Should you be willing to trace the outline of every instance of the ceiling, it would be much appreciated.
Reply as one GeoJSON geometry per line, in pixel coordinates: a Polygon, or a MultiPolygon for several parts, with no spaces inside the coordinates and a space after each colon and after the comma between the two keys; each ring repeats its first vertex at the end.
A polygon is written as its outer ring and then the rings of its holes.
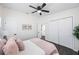
{"type": "MultiPolygon", "coordinates": [[[[45,15],[43,16],[48,15],[59,12],[69,9],[74,8],[79,6],[79,3],[47,3],[47,5],[42,9],[49,10],[51,12],[49,13],[44,13],[44,11],[42,16],[45,15]]],[[[42,5],[42,3],[0,3],[0,6],[1,4],[4,8],[5,7],[18,11],[28,14],[32,14],[31,12],[35,11],[35,9],[29,7],[29,5],[32,5],[36,7],[42,5]]],[[[37,16],[41,16],[37,13],[34,13],[33,15],[37,16]]]]}

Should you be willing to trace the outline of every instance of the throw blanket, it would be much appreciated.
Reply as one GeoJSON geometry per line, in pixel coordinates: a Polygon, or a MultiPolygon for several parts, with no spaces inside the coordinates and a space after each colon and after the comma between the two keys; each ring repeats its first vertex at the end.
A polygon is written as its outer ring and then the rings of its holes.
{"type": "Polygon", "coordinates": [[[44,50],[46,55],[58,55],[59,54],[57,49],[54,44],[50,43],[38,38],[34,38],[30,40],[37,45],[44,50]]]}

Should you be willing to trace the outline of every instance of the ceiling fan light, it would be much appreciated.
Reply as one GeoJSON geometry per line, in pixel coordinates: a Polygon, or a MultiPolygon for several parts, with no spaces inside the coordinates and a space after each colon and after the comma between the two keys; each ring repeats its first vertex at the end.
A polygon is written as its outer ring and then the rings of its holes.
{"type": "Polygon", "coordinates": [[[36,11],[39,13],[41,13],[41,10],[36,11]]]}

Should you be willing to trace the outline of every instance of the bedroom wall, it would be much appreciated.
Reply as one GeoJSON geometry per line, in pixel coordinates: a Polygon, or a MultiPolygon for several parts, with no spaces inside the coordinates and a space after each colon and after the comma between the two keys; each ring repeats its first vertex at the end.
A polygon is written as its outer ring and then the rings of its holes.
{"type": "MultiPolygon", "coordinates": [[[[0,5],[0,17],[2,17],[2,7],[0,5]]],[[[0,38],[2,36],[1,33],[2,27],[0,27],[0,38]]]]}
{"type": "Polygon", "coordinates": [[[23,40],[32,38],[37,36],[37,25],[36,20],[38,20],[34,17],[32,16],[34,15],[28,15],[18,11],[13,10],[8,8],[2,7],[2,18],[3,23],[2,26],[3,24],[2,29],[1,33],[2,31],[2,36],[5,35],[12,36],[13,34],[17,34],[17,36],[23,40]],[[22,28],[22,24],[24,24],[28,25],[28,24],[32,25],[32,30],[23,30],[22,28]]]}
{"type": "Polygon", "coordinates": [[[1,15],[2,7],[0,5],[0,17],[1,15]]]}
{"type": "MultiPolygon", "coordinates": [[[[63,18],[73,16],[73,28],[79,24],[79,7],[75,8],[74,8],[60,12],[46,16],[47,17],[40,18],[39,23],[40,21],[39,25],[44,24],[45,24],[51,20],[53,20],[63,18]]],[[[73,35],[74,39],[73,37],[74,41],[74,45],[73,43],[74,46],[74,50],[76,51],[79,50],[79,40],[77,40],[73,35]]],[[[41,32],[41,31],[42,30],[38,31],[41,32]]]]}

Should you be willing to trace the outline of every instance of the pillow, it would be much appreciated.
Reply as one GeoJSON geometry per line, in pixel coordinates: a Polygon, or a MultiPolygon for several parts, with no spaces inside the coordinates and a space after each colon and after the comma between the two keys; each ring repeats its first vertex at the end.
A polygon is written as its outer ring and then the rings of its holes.
{"type": "Polygon", "coordinates": [[[18,46],[19,50],[19,51],[23,51],[24,49],[24,44],[22,40],[21,39],[17,39],[16,42],[18,46]]]}
{"type": "Polygon", "coordinates": [[[6,44],[7,40],[5,39],[0,40],[5,44],[6,44]]]}
{"type": "Polygon", "coordinates": [[[0,40],[0,55],[4,54],[3,53],[2,47],[3,47],[6,41],[1,39],[0,40]]]}
{"type": "Polygon", "coordinates": [[[6,42],[6,46],[5,44],[3,48],[2,48],[5,55],[14,55],[18,53],[19,51],[18,47],[14,39],[8,39],[7,44],[6,42]]]}
{"type": "Polygon", "coordinates": [[[17,40],[17,38],[15,37],[10,37],[7,39],[12,39],[17,40]]]}

